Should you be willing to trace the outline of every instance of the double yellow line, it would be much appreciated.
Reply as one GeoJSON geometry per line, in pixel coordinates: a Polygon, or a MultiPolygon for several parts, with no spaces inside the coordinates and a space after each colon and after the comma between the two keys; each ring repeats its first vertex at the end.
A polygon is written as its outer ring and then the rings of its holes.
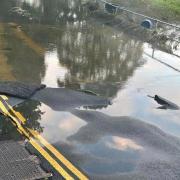
{"type": "Polygon", "coordinates": [[[68,180],[75,179],[54,159],[44,148],[43,150],[42,145],[50,151],[67,169],[79,179],[84,180],[85,180],[89,179],[68,160],[53,146],[37,132],[31,129],[23,127],[24,123],[25,125],[26,120],[20,112],[15,111],[7,101],[8,99],[6,96],[0,95],[1,100],[0,101],[0,108],[4,115],[9,117],[10,119],[11,117],[12,122],[17,128],[18,132],[25,136],[29,141],[34,148],[51,164],[54,169],[66,179],[70,179],[68,180]],[[39,142],[42,144],[40,146],[39,142]],[[11,113],[9,111],[10,109],[11,113]]]}

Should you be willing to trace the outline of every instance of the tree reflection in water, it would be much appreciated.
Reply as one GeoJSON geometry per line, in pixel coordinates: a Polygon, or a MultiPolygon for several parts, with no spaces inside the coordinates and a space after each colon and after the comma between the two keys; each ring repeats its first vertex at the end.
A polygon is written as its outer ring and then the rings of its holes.
{"type": "MultiPolygon", "coordinates": [[[[37,101],[28,100],[30,101],[26,101],[14,109],[18,112],[22,112],[22,114],[25,118],[27,120],[25,123],[25,127],[27,127],[31,129],[33,129],[39,132],[39,133],[43,132],[43,128],[41,125],[41,116],[45,113],[40,110],[41,103],[37,101]]],[[[2,115],[0,117],[0,140],[14,139],[15,140],[21,140],[23,137],[17,132],[16,127],[12,124],[11,119],[2,115]]]]}
{"type": "Polygon", "coordinates": [[[16,112],[17,111],[23,112],[23,115],[27,121],[26,123],[26,127],[36,130],[40,133],[43,132],[43,128],[40,123],[41,119],[41,116],[45,113],[40,110],[41,103],[37,101],[29,100],[27,102],[26,100],[23,104],[16,108],[16,112]]]}
{"type": "MultiPolygon", "coordinates": [[[[140,41],[130,38],[122,32],[115,32],[110,28],[90,23],[86,18],[86,13],[80,1],[68,0],[59,1],[57,0],[52,1],[48,0],[41,0],[38,4],[35,0],[29,5],[39,12],[39,20],[47,25],[43,25],[31,24],[24,27],[25,32],[34,40],[40,43],[50,51],[57,49],[60,64],[68,69],[68,72],[64,81],[57,80],[60,86],[72,87],[76,89],[85,88],[94,91],[99,94],[107,96],[115,96],[117,92],[122,86],[125,81],[127,81],[128,77],[132,76],[134,71],[137,67],[141,66],[143,62],[141,58],[143,50],[143,46],[140,41]],[[60,23],[60,26],[54,26],[60,23]]],[[[25,7],[26,2],[21,5],[25,7]]],[[[21,0],[21,3],[27,1],[21,0]]]]}
{"type": "Polygon", "coordinates": [[[73,24],[69,24],[66,26],[66,30],[63,35],[58,41],[57,45],[59,57],[60,64],[66,67],[70,71],[66,76],[65,85],[76,84],[80,83],[84,85],[86,89],[87,88],[103,95],[114,96],[121,85],[131,76],[132,76],[135,69],[143,64],[142,58],[141,58],[143,51],[143,46],[140,41],[129,38],[123,33],[116,33],[112,32],[110,28],[97,26],[92,26],[85,22],[78,22],[73,24]]]}
{"type": "MultiPolygon", "coordinates": [[[[35,3],[28,4],[26,0],[6,1],[2,0],[0,3],[0,9],[6,9],[6,11],[0,11],[0,16],[2,20],[7,14],[9,9],[14,6],[20,6],[24,9],[27,9],[37,19],[34,23],[26,25],[22,25],[22,28],[28,36],[29,36],[36,42],[40,44],[49,51],[57,50],[59,65],[68,69],[64,80],[57,79],[60,86],[62,86],[78,89],[82,89],[82,88],[94,91],[101,95],[111,97],[116,96],[118,90],[122,88],[123,84],[131,77],[136,69],[143,64],[142,58],[141,58],[143,51],[143,45],[140,41],[130,38],[122,32],[115,32],[110,28],[93,23],[89,23],[89,20],[86,19],[86,12],[81,5],[81,1],[67,0],[40,0],[37,4],[36,0],[32,1],[35,3]]],[[[12,48],[12,51],[7,55],[8,59],[8,63],[12,68],[12,72],[17,80],[22,81],[40,83],[45,75],[46,68],[45,66],[43,57],[39,58],[36,54],[25,45],[21,43],[9,33],[10,34],[6,39],[9,44],[12,48]]],[[[43,130],[38,121],[41,117],[41,113],[38,109],[39,103],[35,102],[30,102],[24,104],[21,110],[28,120],[28,125],[41,132],[43,130]],[[33,103],[30,106],[29,103],[33,103]]],[[[14,17],[17,21],[21,20],[14,17]]]]}

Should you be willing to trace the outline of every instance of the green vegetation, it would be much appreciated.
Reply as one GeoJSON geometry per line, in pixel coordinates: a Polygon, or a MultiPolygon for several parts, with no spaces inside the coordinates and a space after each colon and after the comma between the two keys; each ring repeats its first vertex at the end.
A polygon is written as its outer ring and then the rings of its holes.
{"type": "Polygon", "coordinates": [[[180,20],[180,0],[126,0],[128,1],[120,0],[111,0],[111,2],[116,3],[129,8],[137,12],[138,12],[154,17],[167,21],[172,22],[179,22],[180,20]]]}
{"type": "Polygon", "coordinates": [[[166,9],[172,13],[175,13],[176,15],[180,15],[180,0],[152,0],[152,4],[158,7],[161,7],[166,9]]]}

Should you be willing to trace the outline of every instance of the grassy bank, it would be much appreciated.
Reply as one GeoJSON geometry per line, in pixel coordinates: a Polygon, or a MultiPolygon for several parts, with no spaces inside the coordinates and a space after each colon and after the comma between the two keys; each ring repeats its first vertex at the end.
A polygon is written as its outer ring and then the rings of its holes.
{"type": "Polygon", "coordinates": [[[158,8],[163,8],[167,10],[169,12],[176,15],[180,16],[180,0],[150,0],[152,1],[152,5],[157,6],[157,8],[160,7],[158,8]]]}
{"type": "Polygon", "coordinates": [[[128,1],[120,0],[111,0],[111,2],[117,3],[129,8],[137,12],[140,12],[147,15],[161,19],[171,22],[173,21],[178,22],[180,22],[180,0],[126,0],[128,1]]]}

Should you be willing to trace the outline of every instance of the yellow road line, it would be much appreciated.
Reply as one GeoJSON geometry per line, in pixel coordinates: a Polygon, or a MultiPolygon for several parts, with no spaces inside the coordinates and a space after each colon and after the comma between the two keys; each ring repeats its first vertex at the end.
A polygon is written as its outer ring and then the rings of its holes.
{"type": "Polygon", "coordinates": [[[8,99],[7,96],[3,95],[0,95],[0,96],[6,103],[6,104],[10,110],[14,113],[19,120],[21,120],[22,124],[25,124],[26,120],[21,114],[13,109],[7,102],[8,99]]]}
{"type": "MultiPolygon", "coordinates": [[[[67,173],[53,158],[49,155],[50,154],[46,152],[33,138],[29,137],[29,144],[30,142],[32,146],[47,160],[52,166],[53,167],[58,171],[56,172],[59,172],[64,178],[69,180],[73,180],[74,178],[67,173]]],[[[18,130],[23,136],[26,133],[25,130],[22,130],[18,129],[18,130]]]]}
{"type": "Polygon", "coordinates": [[[7,101],[8,99],[8,97],[4,95],[0,95],[0,97],[7,101]]]}
{"type": "Polygon", "coordinates": [[[58,172],[66,179],[71,180],[75,179],[70,175],[49,155],[49,153],[44,150],[32,137],[30,137],[29,133],[25,130],[16,118],[10,114],[8,110],[6,108],[0,100],[0,107],[4,114],[4,115],[10,117],[13,121],[13,125],[14,123],[17,127],[17,130],[27,138],[29,139],[29,141],[36,150],[51,164],[57,171],[58,172]]]}
{"type": "Polygon", "coordinates": [[[83,174],[68,160],[53,146],[43,138],[40,134],[33,130],[29,129],[29,130],[33,136],[37,138],[47,149],[53,153],[56,157],[57,158],[72,172],[80,179],[84,180],[88,180],[88,178],[83,174]]]}
{"type": "Polygon", "coordinates": [[[34,139],[31,138],[29,142],[33,145],[36,150],[41,153],[41,156],[42,154],[44,158],[45,157],[48,162],[50,162],[51,165],[61,174],[64,178],[69,180],[73,180],[73,179],[60,165],[46,152],[40,145],[36,143],[34,139]]]}
{"type": "Polygon", "coordinates": [[[23,124],[25,124],[26,120],[21,114],[22,113],[20,113],[16,111],[14,111],[14,109],[10,107],[9,107],[9,103],[8,106],[12,112],[15,114],[18,119],[20,119],[23,124]]]}
{"type": "MultiPolygon", "coordinates": [[[[45,146],[50,152],[51,150],[51,153],[55,155],[55,157],[59,159],[68,169],[80,179],[84,180],[88,180],[88,178],[82,173],[67,159],[53,146],[46,140],[37,132],[33,130],[28,128],[29,132],[37,139],[39,140],[41,144],[45,146]]],[[[1,96],[4,100],[10,109],[12,109],[14,114],[17,115],[17,112],[18,114],[17,118],[19,118],[19,120],[23,122],[26,121],[25,119],[20,113],[15,111],[7,102],[4,98],[5,97],[1,96]]]]}

